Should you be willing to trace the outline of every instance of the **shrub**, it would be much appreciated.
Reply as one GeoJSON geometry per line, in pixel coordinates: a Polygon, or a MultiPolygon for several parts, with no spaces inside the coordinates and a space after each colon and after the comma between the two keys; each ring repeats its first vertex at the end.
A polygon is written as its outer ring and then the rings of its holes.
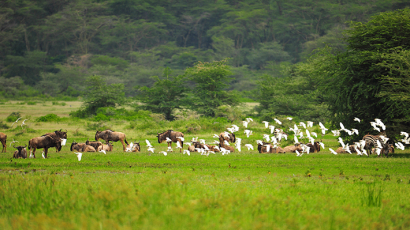
{"type": "Polygon", "coordinates": [[[2,122],[4,121],[0,121],[0,129],[9,129],[10,127],[5,123],[2,122]]]}
{"type": "Polygon", "coordinates": [[[48,114],[44,116],[42,116],[36,119],[36,122],[56,122],[61,121],[61,118],[55,114],[48,114]]]}
{"type": "Polygon", "coordinates": [[[20,112],[12,112],[6,119],[7,122],[13,122],[17,120],[17,119],[21,117],[21,116],[20,112]]]}
{"type": "Polygon", "coordinates": [[[26,105],[36,105],[37,103],[32,101],[30,101],[26,103],[28,104],[26,105]]]}
{"type": "Polygon", "coordinates": [[[111,130],[111,128],[107,123],[100,121],[101,122],[93,123],[89,123],[87,124],[87,128],[85,128],[89,131],[101,130],[99,131],[101,131],[109,129],[111,130]]]}

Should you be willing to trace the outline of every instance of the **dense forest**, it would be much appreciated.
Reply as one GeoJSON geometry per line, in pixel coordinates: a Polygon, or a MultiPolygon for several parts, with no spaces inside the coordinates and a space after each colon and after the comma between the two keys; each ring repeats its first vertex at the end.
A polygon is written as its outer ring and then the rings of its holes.
{"type": "MultiPolygon", "coordinates": [[[[352,40],[358,28],[356,23],[367,23],[373,17],[385,12],[393,12],[410,6],[410,2],[405,0],[374,0],[370,1],[354,0],[272,0],[218,1],[154,0],[22,0],[7,1],[0,1],[0,95],[6,98],[39,97],[84,97],[86,104],[93,105],[96,93],[109,91],[113,97],[118,95],[114,89],[120,90],[127,98],[135,97],[151,106],[144,109],[164,113],[169,120],[173,118],[172,109],[183,107],[182,98],[197,102],[194,107],[204,115],[215,116],[217,112],[211,107],[204,109],[203,105],[211,104],[215,107],[225,104],[236,105],[239,98],[248,98],[261,103],[256,111],[262,118],[271,119],[276,115],[285,114],[307,119],[320,119],[339,112],[330,108],[341,101],[333,101],[330,106],[331,99],[318,90],[327,91],[317,83],[342,76],[340,72],[323,68],[339,66],[340,54],[355,52],[354,44],[361,44],[362,39],[370,39],[363,35],[357,35],[358,40],[352,40]],[[204,87],[212,78],[204,80],[203,76],[214,76],[222,81],[204,87]],[[161,97],[158,92],[162,94],[172,92],[173,96],[161,97]],[[205,103],[212,91],[213,99],[205,103]],[[88,95],[83,92],[94,92],[93,96],[88,95]],[[188,90],[177,89],[182,85],[188,90]],[[204,68],[212,72],[201,72],[204,68]],[[205,64],[215,62],[219,64],[205,64]]],[[[403,24],[388,33],[407,32],[408,25],[403,24]]],[[[400,44],[383,49],[390,54],[392,48],[404,47],[400,44]]],[[[113,106],[124,98],[117,98],[109,103],[113,106]]]]}

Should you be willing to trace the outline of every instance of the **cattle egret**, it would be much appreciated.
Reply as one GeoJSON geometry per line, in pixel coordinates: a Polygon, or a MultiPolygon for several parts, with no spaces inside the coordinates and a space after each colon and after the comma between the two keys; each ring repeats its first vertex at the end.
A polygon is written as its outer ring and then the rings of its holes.
{"type": "Polygon", "coordinates": [[[310,134],[309,130],[306,130],[306,135],[309,139],[310,136],[310,134]]]}
{"type": "Polygon", "coordinates": [[[317,137],[317,133],[315,132],[311,132],[311,135],[315,137],[316,139],[317,137]]]}
{"type": "Polygon", "coordinates": [[[346,130],[343,124],[340,122],[341,131],[342,130],[346,130]]]}
{"type": "Polygon", "coordinates": [[[166,137],[166,142],[168,142],[168,143],[173,141],[168,137],[166,137]]]}
{"type": "Polygon", "coordinates": [[[205,151],[209,151],[209,148],[205,145],[204,144],[204,149],[205,151]]]}
{"type": "Polygon", "coordinates": [[[183,154],[188,154],[186,155],[190,156],[190,151],[189,150],[185,150],[184,149],[183,154]]]}
{"type": "Polygon", "coordinates": [[[22,117],[18,118],[11,126],[12,128],[14,124],[18,122],[21,118],[22,117]]]}
{"type": "Polygon", "coordinates": [[[379,154],[380,156],[381,150],[380,148],[376,148],[375,150],[378,156],[379,154]]]}
{"type": "Polygon", "coordinates": [[[243,125],[246,129],[248,125],[248,122],[246,121],[241,121],[243,122],[243,125]]]}
{"type": "Polygon", "coordinates": [[[400,142],[396,142],[398,143],[395,143],[395,146],[400,149],[403,150],[405,149],[404,145],[400,142]]]}
{"type": "Polygon", "coordinates": [[[102,149],[98,152],[101,152],[105,154],[106,154],[106,151],[102,149]]]}
{"type": "Polygon", "coordinates": [[[184,142],[184,137],[178,137],[176,138],[181,140],[180,141],[184,142]]]}
{"type": "Polygon", "coordinates": [[[225,138],[230,138],[230,136],[229,132],[224,131],[224,134],[223,134],[225,138]]]}
{"type": "Polygon", "coordinates": [[[400,135],[404,135],[406,139],[407,138],[409,137],[409,134],[406,132],[401,131],[400,135]]]}
{"type": "Polygon", "coordinates": [[[286,135],[288,134],[282,134],[282,135],[285,139],[286,141],[288,136],[286,135]]]}
{"type": "Polygon", "coordinates": [[[256,141],[258,145],[262,145],[264,143],[260,140],[256,140],[256,141]]]}
{"type": "Polygon", "coordinates": [[[272,147],[268,144],[269,145],[263,145],[266,146],[266,152],[270,153],[268,152],[270,152],[270,147],[272,147]]]}
{"type": "Polygon", "coordinates": [[[205,144],[205,140],[204,139],[200,139],[199,141],[201,144],[205,144]]]}
{"type": "Polygon", "coordinates": [[[150,147],[149,146],[148,151],[154,153],[155,148],[150,147]]]}
{"type": "Polygon", "coordinates": [[[358,118],[356,117],[352,120],[359,122],[359,124],[361,120],[358,118]]]}
{"type": "Polygon", "coordinates": [[[148,147],[152,147],[151,143],[146,139],[147,140],[145,140],[148,147]]]}
{"type": "Polygon", "coordinates": [[[274,117],[274,121],[280,125],[282,124],[282,122],[275,118],[274,117]]]}
{"type": "Polygon", "coordinates": [[[216,140],[215,139],[214,144],[218,144],[219,146],[220,142],[216,140]]]}
{"type": "Polygon", "coordinates": [[[219,146],[213,146],[213,148],[218,150],[219,151],[220,151],[219,146]]]}
{"type": "Polygon", "coordinates": [[[325,150],[325,146],[324,143],[320,142],[319,143],[323,150],[324,148],[325,150]]]}
{"type": "Polygon", "coordinates": [[[167,152],[163,151],[158,152],[161,153],[165,156],[167,156],[167,152]]]}
{"type": "Polygon", "coordinates": [[[245,144],[245,147],[249,148],[247,149],[250,150],[250,149],[254,150],[253,146],[250,144],[245,144]]]}
{"type": "Polygon", "coordinates": [[[219,137],[216,133],[215,135],[214,133],[213,138],[219,138],[219,137]]]}
{"type": "Polygon", "coordinates": [[[314,145],[314,143],[315,139],[311,137],[308,137],[309,140],[312,145],[314,145]]]}
{"type": "Polygon", "coordinates": [[[331,152],[332,153],[335,155],[337,155],[337,151],[336,153],[333,149],[329,148],[329,149],[331,152]]]}
{"type": "Polygon", "coordinates": [[[12,144],[18,142],[17,140],[16,142],[13,138],[13,140],[10,144],[10,148],[12,144]]]}
{"type": "Polygon", "coordinates": [[[270,129],[271,133],[272,134],[273,134],[275,127],[276,126],[271,125],[267,127],[270,129]]]}
{"type": "Polygon", "coordinates": [[[286,118],[290,121],[294,118],[289,117],[286,118]]]}
{"type": "MultiPolygon", "coordinates": [[[[190,142],[186,142],[183,144],[189,146],[193,144],[190,142]]],[[[219,142],[218,141],[218,143],[219,143],[219,142]]]]}
{"type": "Polygon", "coordinates": [[[233,128],[227,128],[228,131],[232,133],[234,133],[236,130],[233,128]]]}
{"type": "Polygon", "coordinates": [[[302,156],[303,155],[303,151],[301,155],[296,149],[295,152],[297,155],[298,156],[302,156]]]}
{"type": "MultiPolygon", "coordinates": [[[[80,152],[75,152],[76,156],[77,154],[78,161],[81,161],[82,155],[82,153],[80,152]]],[[[43,156],[44,158],[44,155],[43,156]]]]}
{"type": "Polygon", "coordinates": [[[362,155],[362,153],[358,150],[360,149],[357,149],[356,145],[354,148],[357,153],[357,155],[362,155]]]}
{"type": "Polygon", "coordinates": [[[244,132],[248,138],[249,138],[249,137],[252,133],[252,131],[250,130],[245,130],[244,132]]]}
{"type": "Polygon", "coordinates": [[[368,155],[365,149],[362,149],[362,153],[367,156],[368,156],[368,155]]]}
{"type": "Polygon", "coordinates": [[[299,125],[303,127],[305,130],[307,128],[305,123],[304,122],[300,122],[299,125]]]}
{"type": "Polygon", "coordinates": [[[265,128],[268,128],[269,122],[267,121],[263,121],[261,122],[265,124],[265,128]]]}
{"type": "Polygon", "coordinates": [[[294,142],[295,140],[294,144],[298,144],[299,142],[297,136],[295,134],[294,138],[294,142]]]}
{"type": "Polygon", "coordinates": [[[172,148],[171,147],[170,145],[167,149],[167,152],[173,152],[172,148]]]}
{"type": "Polygon", "coordinates": [[[343,149],[344,147],[345,149],[345,144],[343,142],[342,138],[340,137],[339,136],[338,141],[341,145],[343,149]]]}
{"type": "Polygon", "coordinates": [[[329,130],[326,128],[325,127],[320,121],[319,123],[320,128],[322,131],[323,136],[326,132],[326,130],[329,130]]]}
{"type": "Polygon", "coordinates": [[[334,136],[340,136],[340,131],[338,130],[331,130],[331,132],[332,132],[334,136]]]}
{"type": "Polygon", "coordinates": [[[34,156],[30,150],[30,154],[29,158],[34,158],[34,156]]]}
{"type": "Polygon", "coordinates": [[[278,143],[275,137],[273,135],[271,139],[271,140],[273,144],[277,144],[278,143]]]}
{"type": "Polygon", "coordinates": [[[226,140],[224,140],[224,145],[228,145],[229,146],[230,145],[228,141],[226,140]]]}
{"type": "Polygon", "coordinates": [[[378,136],[381,138],[384,144],[386,144],[389,139],[389,138],[386,137],[382,135],[378,136]]]}
{"type": "Polygon", "coordinates": [[[179,141],[176,142],[177,146],[176,148],[182,148],[182,147],[179,141]]]}
{"type": "Polygon", "coordinates": [[[42,158],[45,159],[45,156],[43,151],[42,154],[42,158]]]}
{"type": "Polygon", "coordinates": [[[357,136],[359,133],[358,129],[352,129],[352,132],[356,134],[357,136]]]}
{"type": "Polygon", "coordinates": [[[313,127],[313,122],[311,121],[307,121],[307,127],[313,127]]]}
{"type": "Polygon", "coordinates": [[[251,118],[246,118],[246,120],[249,124],[249,122],[253,122],[253,119],[251,118]]]}
{"type": "Polygon", "coordinates": [[[270,141],[270,138],[268,134],[263,134],[263,138],[268,142],[270,141]]]}
{"type": "Polygon", "coordinates": [[[359,141],[360,145],[360,149],[364,149],[364,148],[366,144],[365,140],[361,140],[359,141]]]}
{"type": "Polygon", "coordinates": [[[383,147],[380,141],[378,140],[376,140],[377,145],[377,149],[378,148],[382,149],[383,147]]]}
{"type": "Polygon", "coordinates": [[[22,129],[25,124],[26,126],[25,121],[27,120],[29,119],[25,119],[25,120],[24,119],[21,125],[21,127],[22,129]]]}

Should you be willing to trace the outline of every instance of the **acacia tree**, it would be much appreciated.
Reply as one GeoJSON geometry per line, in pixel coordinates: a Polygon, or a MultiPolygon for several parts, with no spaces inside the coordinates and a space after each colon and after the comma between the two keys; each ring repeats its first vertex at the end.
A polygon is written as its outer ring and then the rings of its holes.
{"type": "Polygon", "coordinates": [[[167,67],[164,72],[164,79],[161,79],[157,76],[151,77],[157,80],[152,87],[146,87],[146,86],[139,88],[140,93],[139,98],[145,104],[141,107],[147,110],[157,113],[164,113],[166,120],[173,120],[174,116],[172,114],[173,110],[183,107],[185,94],[189,89],[183,85],[185,80],[184,76],[169,77],[169,70],[167,67]]]}
{"type": "Polygon", "coordinates": [[[229,77],[231,74],[229,67],[226,63],[226,58],[225,60],[212,62],[199,62],[193,67],[187,69],[185,73],[188,77],[188,79],[194,82],[195,86],[192,92],[192,96],[190,106],[193,109],[206,116],[215,116],[215,112],[218,107],[222,105],[227,105],[234,106],[239,103],[238,98],[231,92],[227,92],[226,89],[231,78],[229,77]]]}
{"type": "Polygon", "coordinates": [[[351,28],[348,32],[348,46],[346,51],[335,55],[325,50],[310,59],[310,73],[320,84],[321,92],[325,94],[330,111],[334,114],[332,118],[334,123],[344,122],[345,126],[358,128],[364,133],[376,133],[368,123],[376,118],[382,119],[387,127],[386,134],[392,137],[398,134],[400,130],[408,130],[410,126],[410,102],[409,98],[410,88],[410,58],[409,54],[410,46],[408,39],[410,35],[410,8],[391,12],[382,13],[373,17],[366,23],[352,23],[351,28]],[[364,122],[352,124],[355,116],[364,120],[364,122]]]}

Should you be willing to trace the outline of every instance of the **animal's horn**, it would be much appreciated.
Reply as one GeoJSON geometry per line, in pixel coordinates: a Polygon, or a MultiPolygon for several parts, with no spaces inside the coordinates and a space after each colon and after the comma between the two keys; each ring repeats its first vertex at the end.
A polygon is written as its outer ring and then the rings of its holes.
{"type": "Polygon", "coordinates": [[[28,147],[27,146],[27,145],[26,143],[24,148],[28,147]]]}

